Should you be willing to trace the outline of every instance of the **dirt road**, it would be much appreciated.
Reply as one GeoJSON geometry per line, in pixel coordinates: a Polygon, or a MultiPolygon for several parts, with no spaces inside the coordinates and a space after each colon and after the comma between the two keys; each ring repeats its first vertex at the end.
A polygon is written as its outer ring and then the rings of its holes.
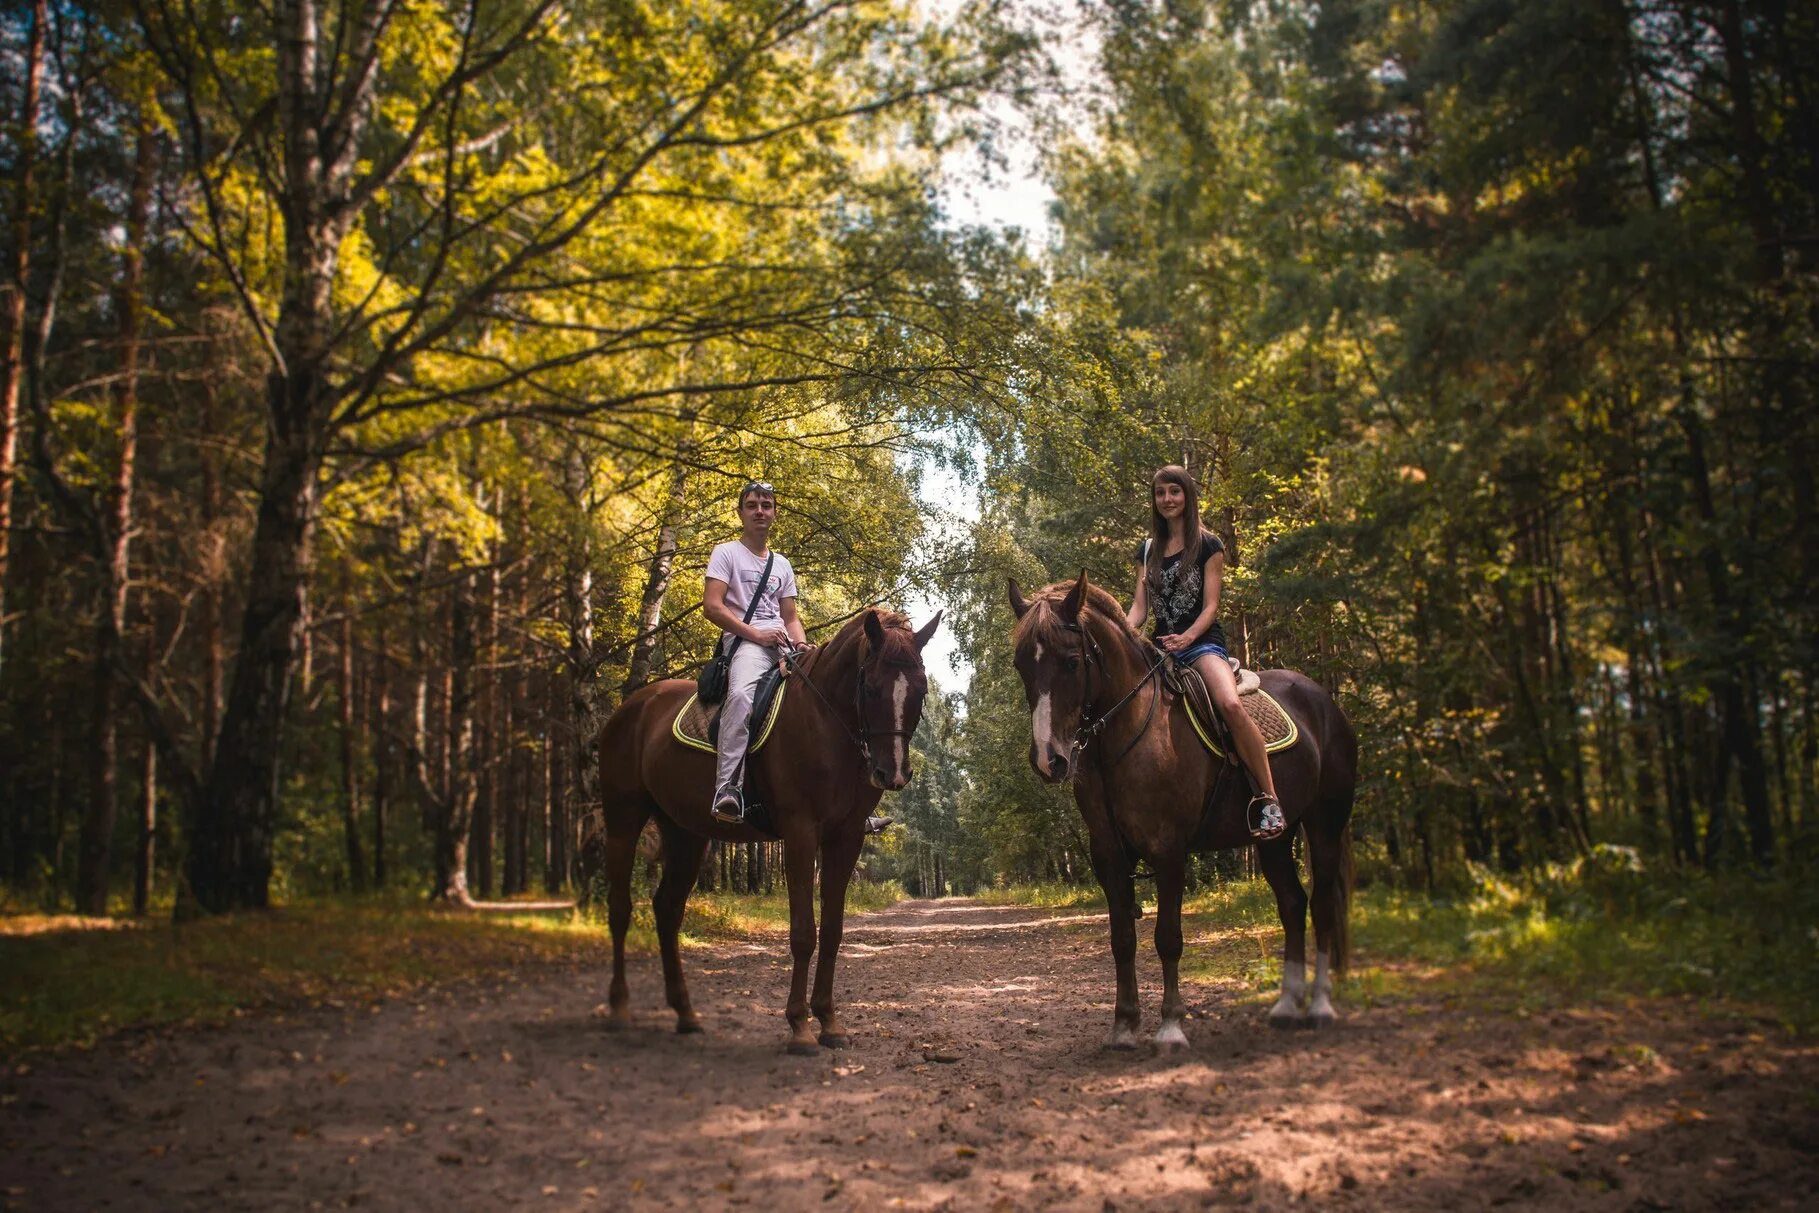
{"type": "MultiPolygon", "coordinates": [[[[707,1036],[675,1037],[653,957],[633,963],[634,1032],[602,1031],[606,972],[558,973],[405,1003],[250,1017],[224,1029],[118,1040],[89,1054],[48,1059],[0,1081],[0,1195],[15,1209],[576,1208],[718,1207],[1163,1209],[1315,1202],[1365,1208],[1714,1208],[1807,1206],[1819,1184],[1819,1049],[1754,1023],[1704,1018],[1682,1003],[1520,1017],[1406,998],[1361,1010],[1341,996],[1342,1023],[1329,1033],[1271,1033],[1253,993],[1211,984],[1190,988],[1192,1051],[1183,1059],[1101,1052],[1110,1021],[1111,973],[1100,916],[918,901],[856,919],[849,928],[839,984],[855,1047],[804,1059],[782,1053],[786,953],[777,937],[691,950],[687,963],[707,1036]]],[[[1155,1030],[1158,967],[1144,938],[1145,1031],[1155,1030]]]]}

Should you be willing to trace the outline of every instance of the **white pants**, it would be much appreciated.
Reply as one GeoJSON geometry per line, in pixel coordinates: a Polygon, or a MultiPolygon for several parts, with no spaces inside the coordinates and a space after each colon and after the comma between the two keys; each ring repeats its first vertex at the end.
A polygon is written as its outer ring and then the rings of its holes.
{"type": "MultiPolygon", "coordinates": [[[[742,786],[742,770],[751,723],[751,718],[756,685],[780,660],[780,653],[777,647],[758,645],[747,641],[740,644],[731,659],[727,692],[722,705],[717,743],[718,763],[716,790],[742,786]]],[[[731,643],[730,639],[723,638],[722,644],[731,643]]]]}

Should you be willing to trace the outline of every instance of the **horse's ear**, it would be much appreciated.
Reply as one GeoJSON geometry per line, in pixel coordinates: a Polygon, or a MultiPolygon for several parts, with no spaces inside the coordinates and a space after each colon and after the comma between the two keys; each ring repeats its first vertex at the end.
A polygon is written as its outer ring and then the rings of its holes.
{"type": "Polygon", "coordinates": [[[1015,615],[1020,620],[1030,608],[1030,604],[1024,598],[1014,578],[1014,576],[1007,579],[1009,601],[1015,615]]]}
{"type": "Polygon", "coordinates": [[[945,611],[938,611],[936,615],[926,624],[914,633],[914,640],[918,652],[922,651],[937,629],[945,611]]]}
{"type": "Polygon", "coordinates": [[[1077,624],[1081,608],[1086,599],[1088,581],[1086,571],[1083,569],[1073,587],[1058,608],[1059,617],[1067,625],[1077,624]]]}
{"type": "Polygon", "coordinates": [[[885,637],[883,627],[875,610],[868,608],[864,616],[864,629],[866,636],[875,651],[884,644],[885,637]]]}

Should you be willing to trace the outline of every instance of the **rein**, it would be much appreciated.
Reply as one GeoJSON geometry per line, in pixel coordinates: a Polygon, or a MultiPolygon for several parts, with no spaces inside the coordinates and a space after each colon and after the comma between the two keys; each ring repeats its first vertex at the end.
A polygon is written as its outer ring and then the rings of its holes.
{"type": "Polygon", "coordinates": [[[1066,626],[1082,635],[1084,642],[1082,715],[1085,719],[1070,748],[1070,765],[1078,769],[1078,758],[1118,712],[1148,685],[1152,691],[1151,702],[1143,727],[1136,731],[1129,742],[1109,763],[1100,762],[1103,769],[1114,766],[1126,756],[1148,730],[1160,699],[1160,680],[1157,676],[1169,655],[1164,651],[1131,689],[1110,708],[1099,714],[1093,713],[1091,688],[1092,670],[1102,659],[1102,654],[1096,641],[1078,623],[1066,626]]]}
{"type": "Polygon", "coordinates": [[[1149,874],[1137,871],[1139,863],[1118,821],[1110,777],[1111,770],[1134,749],[1150,728],[1161,696],[1162,680],[1158,675],[1170,655],[1162,651],[1132,688],[1104,713],[1092,713],[1092,671],[1104,658],[1096,641],[1080,623],[1065,626],[1083,637],[1082,679],[1083,683],[1082,711],[1083,721],[1070,748],[1070,777],[1077,778],[1084,765],[1078,759],[1115,715],[1148,685],[1152,692],[1148,713],[1143,724],[1120,751],[1109,760],[1101,758],[1097,764],[1107,818],[1121,852],[1130,860],[1133,878],[1148,878],[1149,874]]]}

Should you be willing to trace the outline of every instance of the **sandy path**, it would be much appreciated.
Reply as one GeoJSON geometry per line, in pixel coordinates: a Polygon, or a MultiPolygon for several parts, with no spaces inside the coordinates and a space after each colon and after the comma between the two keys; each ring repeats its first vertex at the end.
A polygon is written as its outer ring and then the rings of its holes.
{"type": "MultiPolygon", "coordinates": [[[[1327,1034],[1268,1032],[1260,1005],[1218,985],[1191,989],[1193,1051],[1183,1060],[1101,1052],[1112,988],[1102,918],[954,902],[913,902],[853,921],[839,981],[855,1048],[805,1059],[783,1055],[784,948],[776,937],[691,951],[692,992],[710,1033],[676,1038],[654,958],[633,963],[634,1032],[608,1035],[595,1015],[608,975],[589,970],[388,1005],[252,1017],[224,1029],[120,1040],[0,1078],[0,1193],[9,1208],[646,1208],[746,1205],[762,1208],[1275,1208],[1309,1200],[1358,1207],[1724,1208],[1803,1206],[1819,1183],[1819,1050],[1756,1023],[1704,1019],[1681,1003],[1521,1018],[1409,1001],[1358,1011],[1341,1000],[1342,1025],[1327,1034]]],[[[1157,965],[1144,942],[1145,1030],[1155,1030],[1157,965]]]]}

